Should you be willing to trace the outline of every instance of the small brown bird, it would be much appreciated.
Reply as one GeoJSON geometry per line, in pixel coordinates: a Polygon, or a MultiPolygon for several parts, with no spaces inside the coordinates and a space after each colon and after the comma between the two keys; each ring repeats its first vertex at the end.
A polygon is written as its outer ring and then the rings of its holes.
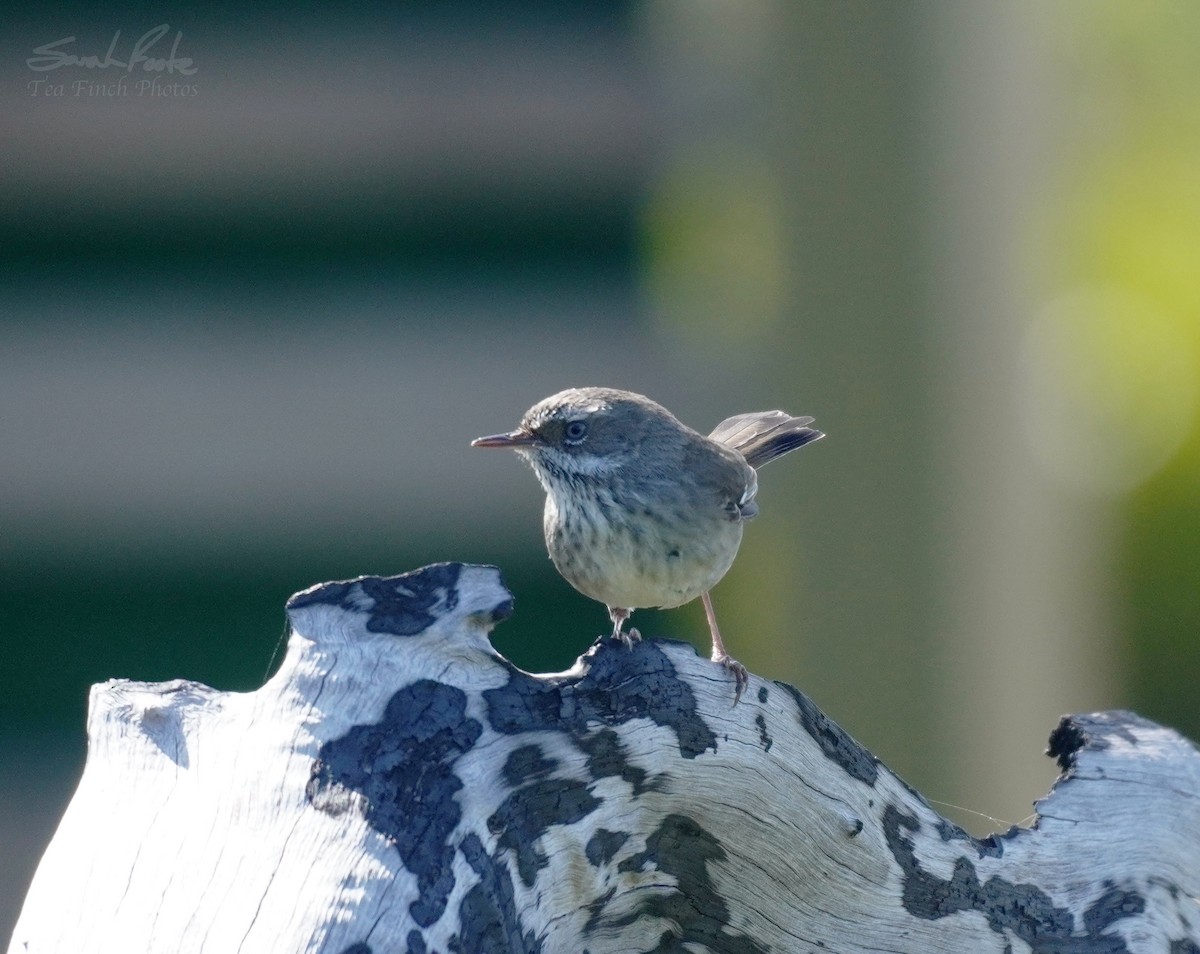
{"type": "Polygon", "coordinates": [[[746,685],[747,670],[727,653],[718,628],[709,592],[729,569],[739,548],[744,522],[757,514],[757,467],[825,435],[811,426],[812,417],[794,417],[780,410],[742,414],[721,422],[707,438],[681,423],[666,409],[640,394],[608,388],[591,387],[566,390],[542,400],[527,411],[516,431],[475,439],[471,446],[512,448],[529,462],[546,492],[544,535],[550,557],[560,574],[580,592],[605,604],[614,627],[612,637],[629,645],[641,635],[622,630],[633,609],[647,607],[672,608],[701,597],[712,636],[712,660],[730,670],[737,682],[735,705],[746,685]]]}

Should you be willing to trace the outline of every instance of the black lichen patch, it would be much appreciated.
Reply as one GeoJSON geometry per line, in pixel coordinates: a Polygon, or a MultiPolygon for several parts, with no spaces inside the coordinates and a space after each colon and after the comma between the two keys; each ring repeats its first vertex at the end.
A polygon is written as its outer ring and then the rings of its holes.
{"type": "Polygon", "coordinates": [[[538,870],[548,865],[548,859],[535,843],[551,826],[577,823],[602,804],[581,781],[556,778],[527,784],[511,793],[487,821],[489,831],[497,836],[497,848],[512,851],[516,856],[519,875],[526,886],[533,886],[538,870]]]}
{"type": "Polygon", "coordinates": [[[757,697],[760,704],[764,704],[768,701],[769,695],[768,689],[764,686],[760,686],[758,690],[757,697]]]}
{"type": "Polygon", "coordinates": [[[404,954],[430,954],[426,945],[423,935],[414,928],[408,934],[406,940],[406,949],[404,954]]]}
{"type": "MultiPolygon", "coordinates": [[[[582,929],[582,933],[585,938],[595,932],[597,927],[605,920],[607,907],[616,894],[616,887],[610,887],[602,894],[587,904],[585,908],[589,916],[582,929]]],[[[629,924],[631,919],[623,919],[623,923],[629,924]]]]}
{"type": "Polygon", "coordinates": [[[576,744],[587,756],[587,770],[593,781],[606,777],[619,777],[631,787],[633,796],[637,797],[655,785],[646,783],[647,772],[629,762],[619,736],[613,729],[605,728],[590,734],[578,737],[574,740],[576,744]]]}
{"type": "Polygon", "coordinates": [[[1171,941],[1169,949],[1169,954],[1200,954],[1200,945],[1187,938],[1171,941]]]}
{"type": "Polygon", "coordinates": [[[483,692],[491,726],[503,735],[537,731],[558,731],[580,738],[596,725],[616,726],[637,719],[648,719],[675,732],[682,757],[692,759],[708,749],[716,749],[717,739],[698,713],[691,687],[679,677],[669,659],[654,641],[641,641],[630,649],[606,639],[588,653],[584,674],[549,679],[532,677],[511,666],[507,685],[483,692]]]}
{"type": "Polygon", "coordinates": [[[464,895],[459,911],[459,932],[448,942],[451,954],[488,954],[504,952],[520,952],[524,954],[539,954],[543,949],[542,941],[531,931],[523,931],[516,907],[514,887],[508,869],[500,859],[489,854],[478,836],[469,833],[459,846],[464,858],[481,880],[464,895]]]}
{"type": "Polygon", "coordinates": [[[448,838],[461,819],[461,809],[455,797],[464,784],[454,771],[454,762],[474,745],[483,730],[479,722],[465,717],[466,695],[461,689],[424,679],[394,693],[379,724],[354,726],[343,737],[324,743],[314,764],[306,792],[310,803],[319,808],[328,800],[336,804],[339,789],[360,793],[367,822],[394,844],[406,869],[416,876],[419,895],[409,908],[415,922],[425,928],[440,918],[455,882],[451,868],[454,852],[448,838]]]}
{"type": "MultiPolygon", "coordinates": [[[[398,576],[384,577],[368,576],[349,581],[329,583],[314,587],[292,597],[286,606],[290,610],[317,604],[328,604],[352,611],[366,612],[369,616],[365,627],[372,632],[387,633],[398,636],[413,636],[425,631],[438,617],[454,609],[458,603],[458,583],[463,567],[461,563],[438,563],[398,576]],[[367,607],[360,598],[365,594],[372,604],[367,607]]],[[[512,611],[511,597],[497,606],[492,615],[501,620],[512,611]]]]}
{"type": "Polygon", "coordinates": [[[1099,751],[1109,748],[1111,744],[1109,737],[1115,737],[1131,745],[1138,745],[1139,739],[1136,730],[1155,730],[1161,728],[1133,712],[1117,710],[1087,715],[1064,716],[1049,738],[1047,755],[1058,760],[1061,770],[1066,773],[1073,768],[1078,754],[1084,748],[1099,751]]]}
{"type": "MultiPolygon", "coordinates": [[[[665,817],[657,829],[647,838],[645,849],[623,860],[617,867],[621,872],[642,871],[652,868],[674,878],[676,888],[668,894],[658,894],[641,901],[635,911],[615,920],[615,926],[627,926],[642,917],[668,921],[678,926],[678,931],[665,932],[653,950],[662,954],[682,952],[689,943],[729,954],[766,954],[767,948],[750,937],[730,930],[728,907],[714,885],[707,868],[709,862],[722,860],[727,856],[717,838],[688,816],[672,814],[665,817]]],[[[594,929],[601,926],[602,917],[596,917],[588,922],[594,929]]]]}
{"type": "Polygon", "coordinates": [[[524,745],[513,750],[508,756],[502,769],[502,776],[508,787],[515,787],[530,781],[547,777],[557,768],[558,762],[545,756],[539,745],[524,745]]]}
{"type": "Polygon", "coordinates": [[[763,748],[764,752],[769,752],[773,744],[773,739],[768,732],[766,720],[761,713],[756,716],[755,723],[759,731],[759,741],[763,748]]]}
{"type": "Polygon", "coordinates": [[[883,812],[883,827],[888,847],[904,875],[902,905],[913,916],[933,921],[964,911],[982,912],[994,933],[1008,932],[1027,943],[1035,954],[1127,954],[1128,948],[1119,936],[1101,933],[1118,920],[1143,911],[1144,901],[1137,893],[1113,890],[1098,899],[1083,916],[1084,933],[1075,933],[1072,912],[1054,904],[1050,897],[1036,885],[1015,883],[994,876],[981,884],[973,862],[964,856],[957,859],[950,879],[942,879],[922,869],[917,859],[912,839],[904,833],[920,831],[919,819],[889,804],[883,812]]]}
{"type": "Polygon", "coordinates": [[[365,578],[361,581],[363,591],[375,601],[366,627],[369,631],[404,636],[416,635],[424,631],[441,615],[454,609],[459,601],[457,587],[462,565],[457,563],[444,563],[431,565],[404,575],[388,578],[365,578]]]}
{"type": "Polygon", "coordinates": [[[1086,743],[1086,737],[1080,726],[1076,724],[1070,716],[1064,716],[1050,735],[1046,753],[1049,757],[1057,759],[1061,771],[1066,772],[1073,768],[1076,753],[1083,748],[1086,743]]]}
{"type": "Polygon", "coordinates": [[[353,944],[343,950],[340,954],[373,954],[371,946],[365,942],[360,941],[353,944]]]}
{"type": "Polygon", "coordinates": [[[600,827],[588,841],[585,850],[586,857],[591,865],[598,868],[610,862],[615,855],[626,842],[629,837],[628,833],[611,831],[600,827]]]}
{"type": "Polygon", "coordinates": [[[968,844],[975,851],[979,858],[990,857],[998,858],[1003,856],[1004,850],[1002,838],[1012,836],[1021,830],[1015,826],[1010,827],[1007,834],[999,837],[992,835],[979,839],[972,836],[959,826],[943,818],[939,818],[936,825],[939,836],[945,842],[956,841],[968,844]]]}
{"type": "Polygon", "coordinates": [[[1136,892],[1118,888],[1111,881],[1105,884],[1106,891],[1090,905],[1083,915],[1084,928],[1091,934],[1099,934],[1114,923],[1126,917],[1138,915],[1145,912],[1146,905],[1145,898],[1136,892]]]}
{"type": "Polygon", "coordinates": [[[351,580],[323,583],[309,588],[293,595],[286,601],[285,606],[286,610],[298,609],[314,605],[325,604],[347,608],[347,601],[356,581],[351,580]]]}
{"type": "Polygon", "coordinates": [[[878,760],[824,713],[805,695],[790,685],[776,681],[776,685],[791,695],[797,705],[800,721],[803,727],[818,744],[825,756],[840,766],[852,777],[873,786],[878,777],[878,760]]]}

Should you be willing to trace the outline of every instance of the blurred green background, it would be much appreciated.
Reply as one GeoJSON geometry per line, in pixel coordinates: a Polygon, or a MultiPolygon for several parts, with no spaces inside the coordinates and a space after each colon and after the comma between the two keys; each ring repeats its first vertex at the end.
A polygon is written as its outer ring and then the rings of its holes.
{"type": "MultiPolygon", "coordinates": [[[[7,936],[26,886],[82,767],[87,687],[106,678],[195,679],[226,690],[261,684],[283,629],[283,600],[314,582],[451,560],[497,563],[516,596],[517,613],[495,632],[496,647],[528,670],[565,669],[607,625],[604,612],[557,578],[541,547],[539,487],[516,459],[470,451],[470,438],[510,427],[530,403],[567,385],[604,384],[646,392],[702,431],[731,413],[776,406],[814,416],[830,438],[766,470],[740,559],[713,596],[732,652],[758,674],[792,682],[940,807],[977,833],[1022,821],[1055,777],[1043,745],[1061,713],[1127,706],[1200,738],[1200,415],[1200,5],[1183,2],[842,2],[409,3],[355,15],[320,7],[216,4],[182,13],[157,6],[23,5],[6,11],[0,178],[0,612],[6,641],[0,700],[0,937],[7,936]],[[111,68],[29,69],[35,47],[73,36],[65,51],[102,57],[118,29],[117,58],[161,22],[171,29],[153,52],[192,58],[188,95],[159,95],[111,68]]],[[[708,641],[695,606],[636,618],[643,634],[708,641]]]]}

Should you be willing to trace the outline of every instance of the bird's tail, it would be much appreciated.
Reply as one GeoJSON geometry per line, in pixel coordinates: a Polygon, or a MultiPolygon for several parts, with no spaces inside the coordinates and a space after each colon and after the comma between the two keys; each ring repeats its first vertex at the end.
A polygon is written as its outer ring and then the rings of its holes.
{"type": "Polygon", "coordinates": [[[822,432],[809,426],[813,421],[813,417],[794,417],[780,410],[741,414],[724,420],[709,435],[710,439],[723,443],[739,451],[751,466],[757,468],[795,449],[825,436],[822,432]]]}

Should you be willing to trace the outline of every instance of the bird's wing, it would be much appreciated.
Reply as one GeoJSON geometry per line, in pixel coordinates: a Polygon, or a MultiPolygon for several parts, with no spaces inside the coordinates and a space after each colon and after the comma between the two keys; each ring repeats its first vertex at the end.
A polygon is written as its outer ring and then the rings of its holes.
{"type": "Polygon", "coordinates": [[[753,412],[731,417],[720,423],[708,437],[713,440],[724,444],[740,452],[752,467],[759,467],[790,451],[823,437],[823,433],[809,426],[814,422],[812,417],[794,417],[781,410],[753,412]]]}
{"type": "Polygon", "coordinates": [[[729,519],[738,520],[750,519],[759,511],[754,499],[758,488],[757,474],[740,453],[725,445],[705,439],[696,433],[693,439],[685,444],[679,466],[680,472],[686,475],[699,500],[705,500],[722,509],[729,519]]]}
{"type": "Polygon", "coordinates": [[[758,488],[757,476],[754,470],[750,467],[748,480],[744,490],[736,505],[740,516],[744,520],[749,520],[758,514],[759,509],[755,499],[758,488]]]}

